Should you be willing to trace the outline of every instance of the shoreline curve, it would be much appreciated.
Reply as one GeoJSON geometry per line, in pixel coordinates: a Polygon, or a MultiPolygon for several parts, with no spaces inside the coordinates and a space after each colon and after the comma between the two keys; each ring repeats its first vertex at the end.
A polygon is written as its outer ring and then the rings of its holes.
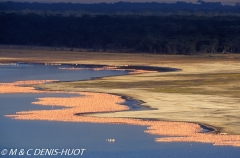
{"type": "MultiPolygon", "coordinates": [[[[123,124],[145,126],[147,129],[143,132],[150,134],[159,136],[161,137],[154,140],[157,142],[191,142],[212,143],[213,145],[224,146],[231,146],[240,147],[240,135],[227,135],[211,133],[202,133],[201,130],[202,130],[201,126],[195,123],[179,122],[174,122],[160,121],[139,119],[125,118],[111,118],[101,117],[83,116],[79,116],[73,115],[77,112],[96,112],[109,111],[113,112],[117,111],[128,110],[129,108],[127,106],[119,104],[125,100],[118,96],[104,93],[82,92],[65,92],[69,93],[81,94],[82,95],[77,97],[59,98],[38,98],[38,101],[31,103],[34,104],[39,104],[45,106],[64,106],[65,108],[54,110],[34,110],[17,112],[16,114],[9,114],[4,116],[14,119],[23,120],[38,120],[53,121],[76,122],[103,123],[116,124],[123,124]]],[[[44,93],[49,91],[41,91],[37,90],[30,86],[29,88],[29,83],[42,83],[46,81],[22,81],[20,82],[0,84],[0,93],[12,93],[15,91],[18,93],[44,93]],[[20,87],[19,85],[25,85],[24,87],[20,87]]],[[[58,92],[51,91],[51,93],[56,93],[58,92]]],[[[62,93],[64,91],[58,91],[62,93]]]]}

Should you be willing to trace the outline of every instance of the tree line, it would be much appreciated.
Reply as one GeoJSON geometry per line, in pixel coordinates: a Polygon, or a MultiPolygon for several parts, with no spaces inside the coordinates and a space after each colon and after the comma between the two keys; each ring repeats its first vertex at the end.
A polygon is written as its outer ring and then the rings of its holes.
{"type": "Polygon", "coordinates": [[[141,3],[122,2],[110,3],[98,3],[92,4],[70,3],[36,3],[38,2],[31,3],[23,2],[25,3],[19,2],[0,2],[0,11],[4,11],[13,10],[17,11],[26,10],[41,10],[58,11],[62,12],[69,11],[84,11],[90,13],[101,13],[114,14],[123,12],[132,13],[141,13],[145,12],[150,13],[159,13],[157,12],[166,13],[170,13],[168,12],[177,13],[182,11],[186,12],[193,13],[198,11],[206,13],[211,12],[218,12],[219,14],[224,13],[240,13],[240,7],[238,2],[233,6],[227,5],[223,5],[219,2],[205,2],[200,0],[198,4],[183,2],[180,1],[175,3],[159,3],[155,2],[141,3]]]}
{"type": "Polygon", "coordinates": [[[143,52],[163,54],[183,54],[220,53],[240,53],[240,18],[236,16],[202,17],[198,16],[181,16],[177,15],[165,16],[156,16],[118,15],[84,15],[80,17],[70,16],[66,17],[53,15],[43,16],[32,14],[25,15],[13,13],[2,13],[0,15],[0,44],[43,46],[58,47],[73,47],[81,49],[90,49],[94,51],[106,51],[129,52],[143,52]]]}

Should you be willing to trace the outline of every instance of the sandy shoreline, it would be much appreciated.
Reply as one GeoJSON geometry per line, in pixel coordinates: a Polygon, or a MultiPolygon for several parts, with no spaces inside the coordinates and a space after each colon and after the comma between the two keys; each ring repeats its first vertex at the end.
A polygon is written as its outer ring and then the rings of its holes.
{"type": "Polygon", "coordinates": [[[97,92],[114,94],[126,96],[142,102],[141,106],[146,106],[157,110],[133,111],[126,112],[122,111],[107,113],[90,114],[91,116],[100,117],[117,117],[161,120],[175,122],[192,122],[214,127],[219,133],[240,135],[240,126],[239,122],[240,118],[240,110],[239,106],[240,100],[240,54],[216,54],[194,55],[189,56],[179,55],[139,54],[95,52],[86,52],[52,51],[45,49],[32,50],[24,49],[9,49],[6,47],[0,47],[0,63],[18,62],[39,63],[50,63],[57,64],[61,63],[68,64],[111,65],[115,66],[126,65],[140,65],[158,67],[169,67],[181,69],[183,71],[158,73],[145,73],[130,75],[100,78],[92,80],[76,82],[60,82],[38,85],[37,88],[53,91],[59,91],[78,92],[82,91],[89,92],[97,92]]]}
{"type": "MultiPolygon", "coordinates": [[[[162,136],[166,136],[163,138],[156,138],[156,142],[194,142],[211,143],[214,145],[240,146],[240,135],[225,135],[210,133],[201,133],[201,129],[200,125],[192,123],[180,122],[173,122],[157,121],[147,120],[128,118],[123,118],[95,117],[87,115],[74,115],[77,113],[82,113],[95,112],[99,113],[108,111],[111,112],[127,110],[129,109],[127,106],[118,104],[125,101],[119,96],[104,93],[82,92],[63,92],[66,93],[75,93],[80,95],[76,97],[62,98],[56,98],[52,97],[46,98],[38,98],[38,101],[31,103],[33,104],[37,104],[45,106],[63,106],[66,108],[55,110],[40,110],[22,111],[15,114],[6,114],[5,116],[15,119],[24,120],[44,120],[53,121],[76,122],[103,123],[118,124],[123,124],[145,126],[147,128],[144,132],[155,135],[162,136]]],[[[48,93],[48,91],[39,91],[28,85],[33,84],[37,84],[46,82],[50,81],[20,81],[22,82],[8,83],[0,84],[0,94],[13,93],[48,93]]],[[[51,92],[52,93],[59,93],[57,92],[51,92]]]]}

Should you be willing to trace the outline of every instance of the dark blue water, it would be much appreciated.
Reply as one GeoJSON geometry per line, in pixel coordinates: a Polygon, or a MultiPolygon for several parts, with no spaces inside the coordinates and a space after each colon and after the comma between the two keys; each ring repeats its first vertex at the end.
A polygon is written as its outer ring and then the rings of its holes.
{"type": "MultiPolygon", "coordinates": [[[[146,127],[125,125],[107,124],[79,123],[40,121],[14,120],[3,116],[6,114],[13,114],[18,111],[49,109],[53,108],[51,107],[36,105],[32,105],[31,102],[36,101],[36,98],[43,97],[68,97],[73,95],[71,94],[0,94],[0,157],[58,157],[67,157],[106,158],[179,158],[209,158],[240,158],[240,148],[234,147],[229,147],[213,146],[212,144],[194,143],[157,143],[153,141],[156,136],[143,133],[146,127]],[[50,155],[46,155],[45,149],[61,151],[55,156],[53,151],[50,155]],[[75,151],[76,155],[68,156],[66,151],[71,150],[75,151]],[[108,142],[107,139],[115,139],[115,142],[108,142]],[[78,154],[79,150],[84,151],[82,155],[78,154]]],[[[78,80],[85,79],[89,79],[93,76],[100,77],[101,73],[97,76],[93,70],[84,71],[86,70],[73,71],[59,70],[57,66],[31,65],[26,65],[20,66],[16,65],[0,66],[1,82],[8,82],[17,80],[36,79],[78,80]],[[34,73],[38,74],[38,77],[34,77],[34,73]],[[61,74],[65,74],[62,79],[61,74]],[[51,76],[54,78],[47,78],[51,76]],[[72,76],[79,76],[75,78],[72,76]],[[40,72],[40,74],[35,72],[40,72]],[[60,76],[59,78],[55,76],[60,76]]],[[[115,71],[106,72],[104,75],[121,75],[117,73],[125,73],[127,72],[115,71]]],[[[127,103],[131,103],[135,104],[135,102],[128,101],[127,103]]],[[[53,107],[57,109],[62,107],[53,107]]],[[[99,73],[100,71],[95,72],[99,73]]]]}

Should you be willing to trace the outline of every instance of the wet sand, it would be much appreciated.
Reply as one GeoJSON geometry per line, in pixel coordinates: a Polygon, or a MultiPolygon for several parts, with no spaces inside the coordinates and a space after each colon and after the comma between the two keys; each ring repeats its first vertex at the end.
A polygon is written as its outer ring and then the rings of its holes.
{"type": "MultiPolygon", "coordinates": [[[[6,114],[5,116],[15,119],[24,120],[43,120],[54,121],[77,122],[102,123],[119,124],[126,124],[133,125],[146,126],[145,132],[150,134],[157,135],[156,142],[191,142],[212,143],[213,145],[240,146],[240,135],[224,135],[212,133],[201,133],[202,129],[200,125],[192,123],[180,122],[174,122],[158,121],[138,119],[128,118],[95,117],[87,115],[90,113],[97,113],[108,112],[125,111],[129,109],[127,106],[118,104],[125,101],[119,96],[104,93],[82,92],[65,92],[68,93],[74,93],[80,95],[76,97],[62,98],[56,98],[52,97],[46,98],[38,98],[38,101],[31,103],[33,104],[37,104],[45,106],[63,106],[66,108],[55,110],[40,110],[22,111],[15,114],[6,114]]],[[[47,91],[41,91],[35,89],[29,85],[43,83],[50,81],[22,81],[20,82],[8,83],[0,84],[0,93],[4,94],[9,93],[50,93],[47,91]]],[[[59,93],[55,92],[51,91],[51,93],[59,93]]]]}

